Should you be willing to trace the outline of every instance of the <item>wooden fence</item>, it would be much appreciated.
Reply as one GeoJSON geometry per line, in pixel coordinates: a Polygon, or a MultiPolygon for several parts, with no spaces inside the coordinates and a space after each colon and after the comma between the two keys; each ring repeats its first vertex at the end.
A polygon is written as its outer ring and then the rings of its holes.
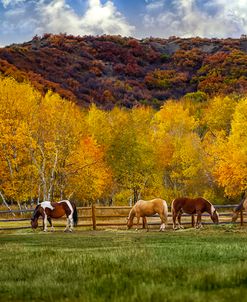
{"type": "MultiPolygon", "coordinates": [[[[98,228],[119,227],[126,227],[126,220],[131,207],[127,206],[113,206],[109,207],[92,205],[91,207],[78,207],[78,226],[95,230],[98,228]]],[[[30,228],[30,219],[34,209],[29,209],[27,210],[0,211],[0,230],[9,230],[30,228]]],[[[218,211],[220,216],[220,224],[230,224],[231,222],[232,211],[237,205],[215,205],[215,207],[218,211]]],[[[151,217],[148,217],[148,225],[152,228],[160,225],[160,220],[157,214],[151,217]]],[[[194,216],[183,214],[182,219],[182,224],[188,225],[193,223],[194,216]]],[[[65,217],[57,220],[53,219],[54,225],[56,227],[64,227],[66,222],[65,217]]],[[[213,224],[208,214],[203,214],[202,221],[203,225],[213,224]]],[[[240,215],[240,219],[236,222],[242,226],[244,225],[244,214],[241,210],[240,215]]],[[[169,211],[168,226],[172,226],[171,215],[169,211]]],[[[41,218],[38,224],[42,225],[41,218]]]]}

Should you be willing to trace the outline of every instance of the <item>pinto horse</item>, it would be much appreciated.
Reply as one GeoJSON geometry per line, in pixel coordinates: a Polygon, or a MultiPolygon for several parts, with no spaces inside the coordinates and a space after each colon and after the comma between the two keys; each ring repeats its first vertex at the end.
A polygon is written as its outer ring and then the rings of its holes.
{"type": "Polygon", "coordinates": [[[43,229],[45,233],[47,230],[47,222],[48,220],[50,224],[53,231],[55,229],[54,228],[52,224],[51,218],[59,218],[65,215],[67,216],[67,224],[65,230],[66,231],[70,231],[70,233],[73,229],[74,228],[72,227],[77,225],[78,218],[77,211],[75,204],[72,202],[67,200],[63,200],[59,202],[53,202],[45,201],[36,206],[31,219],[31,225],[34,230],[38,227],[38,219],[41,215],[43,219],[43,229]]]}
{"type": "Polygon", "coordinates": [[[155,199],[151,200],[147,200],[149,201],[141,200],[137,201],[137,202],[132,208],[129,214],[127,221],[127,226],[129,230],[133,225],[133,220],[136,215],[137,219],[137,228],[138,230],[140,217],[143,217],[144,226],[148,231],[148,226],[146,216],[152,216],[157,213],[159,214],[161,221],[160,231],[164,231],[167,221],[168,213],[168,209],[166,201],[161,199],[155,199]]]}
{"type": "Polygon", "coordinates": [[[203,198],[199,197],[194,199],[188,198],[177,198],[172,201],[171,209],[172,213],[173,223],[173,229],[176,229],[176,219],[178,219],[178,228],[183,228],[181,224],[181,217],[183,213],[186,213],[192,215],[197,214],[196,228],[202,227],[201,220],[202,213],[207,212],[210,216],[213,222],[217,224],[219,223],[219,215],[218,213],[212,204],[207,200],[203,198]]]}
{"type": "Polygon", "coordinates": [[[239,214],[242,210],[247,211],[247,196],[246,198],[244,197],[243,199],[234,210],[234,212],[232,218],[232,222],[235,222],[237,219],[239,215],[239,214]]]}

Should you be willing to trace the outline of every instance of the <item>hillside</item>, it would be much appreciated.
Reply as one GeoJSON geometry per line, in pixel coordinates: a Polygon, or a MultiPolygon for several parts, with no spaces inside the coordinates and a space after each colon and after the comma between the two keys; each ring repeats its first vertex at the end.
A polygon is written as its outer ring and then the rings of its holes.
{"type": "Polygon", "coordinates": [[[168,98],[178,99],[188,93],[202,91],[209,95],[222,94],[245,94],[247,90],[247,39],[204,39],[198,38],[182,39],[175,37],[167,39],[160,39],[152,38],[140,40],[118,36],[103,36],[95,37],[91,36],[79,37],[68,35],[56,35],[46,34],[42,37],[34,37],[32,41],[21,44],[14,44],[4,48],[0,48],[0,72],[5,75],[10,75],[19,81],[27,79],[40,91],[45,92],[49,89],[57,92],[61,95],[76,102],[81,105],[87,107],[91,103],[96,103],[100,108],[109,109],[116,105],[128,107],[132,107],[138,104],[147,104],[157,108],[168,98]]]}

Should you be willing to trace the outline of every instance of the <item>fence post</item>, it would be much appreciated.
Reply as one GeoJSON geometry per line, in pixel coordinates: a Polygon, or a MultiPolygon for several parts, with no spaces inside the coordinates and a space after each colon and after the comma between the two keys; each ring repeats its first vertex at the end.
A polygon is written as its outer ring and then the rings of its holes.
{"type": "Polygon", "coordinates": [[[96,230],[96,219],[95,210],[95,206],[96,205],[92,204],[92,218],[93,230],[96,230]]]}
{"type": "Polygon", "coordinates": [[[240,217],[241,225],[242,227],[244,223],[243,216],[243,210],[240,211],[240,217]]]}

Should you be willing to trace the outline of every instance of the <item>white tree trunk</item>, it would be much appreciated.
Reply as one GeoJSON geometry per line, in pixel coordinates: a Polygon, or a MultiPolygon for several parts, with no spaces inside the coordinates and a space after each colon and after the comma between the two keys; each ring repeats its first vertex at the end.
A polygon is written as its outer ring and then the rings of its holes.
{"type": "Polygon", "coordinates": [[[9,206],[4,197],[4,196],[0,190],[0,195],[2,199],[4,205],[10,210],[12,215],[15,216],[15,215],[12,211],[12,210],[9,206]]]}

